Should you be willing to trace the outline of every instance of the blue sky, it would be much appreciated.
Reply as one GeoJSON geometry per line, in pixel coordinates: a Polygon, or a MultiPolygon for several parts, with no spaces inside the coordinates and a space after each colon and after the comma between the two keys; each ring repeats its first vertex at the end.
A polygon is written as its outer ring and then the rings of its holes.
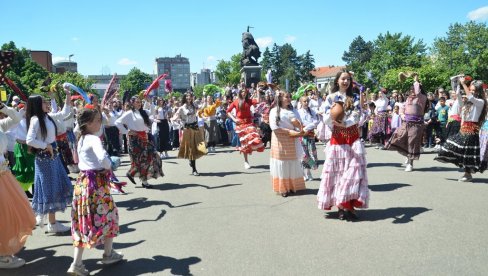
{"type": "Polygon", "coordinates": [[[73,54],[72,60],[78,62],[78,70],[82,75],[97,74],[126,74],[131,68],[136,67],[147,73],[153,74],[155,58],[179,55],[189,58],[192,73],[204,68],[214,69],[219,59],[229,60],[231,56],[242,51],[241,35],[248,25],[254,27],[251,32],[263,52],[266,45],[290,43],[301,55],[309,49],[314,56],[316,66],[343,65],[341,57],[354,38],[360,35],[366,40],[373,40],[382,32],[400,33],[423,40],[429,47],[436,37],[444,37],[451,23],[466,23],[471,19],[486,23],[488,16],[488,2],[479,0],[447,1],[412,0],[406,1],[362,1],[358,0],[342,1],[313,0],[303,1],[229,1],[162,1],[150,0],[128,1],[57,1],[4,1],[2,5],[0,40],[1,44],[12,41],[19,47],[35,50],[46,50],[52,53],[54,61],[62,60],[73,54]]]}

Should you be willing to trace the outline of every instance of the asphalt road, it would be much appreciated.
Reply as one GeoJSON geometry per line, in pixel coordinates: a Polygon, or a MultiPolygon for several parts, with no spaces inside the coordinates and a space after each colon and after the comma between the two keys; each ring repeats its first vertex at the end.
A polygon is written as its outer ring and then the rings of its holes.
{"type": "MultiPolygon", "coordinates": [[[[400,165],[404,159],[398,153],[368,148],[368,175],[371,193],[370,208],[358,212],[361,218],[358,222],[340,221],[334,218],[338,210],[332,210],[326,218],[326,212],[317,209],[315,196],[319,187],[321,167],[313,173],[315,180],[307,183],[305,192],[286,198],[277,195],[272,191],[269,172],[269,151],[250,155],[251,170],[244,170],[242,157],[231,148],[217,148],[218,152],[197,160],[197,167],[202,176],[193,176],[187,160],[172,158],[163,160],[164,178],[149,181],[156,189],[146,190],[139,185],[127,184],[126,195],[113,195],[119,208],[121,232],[114,240],[114,247],[125,254],[126,262],[104,267],[100,262],[103,251],[97,249],[85,250],[84,262],[91,275],[357,275],[488,275],[488,213],[486,208],[488,196],[488,174],[475,174],[473,183],[456,182],[462,174],[454,166],[433,161],[435,154],[427,152],[414,164],[414,172],[404,172],[400,165]]],[[[26,259],[27,265],[19,269],[0,271],[0,275],[65,275],[72,260],[73,252],[70,235],[47,235],[40,229],[36,229],[18,256],[26,259]]],[[[129,166],[127,155],[116,174],[122,181],[129,166]]],[[[62,222],[69,223],[70,209],[57,216],[62,222]]],[[[325,158],[321,144],[318,148],[320,159],[325,158]]]]}

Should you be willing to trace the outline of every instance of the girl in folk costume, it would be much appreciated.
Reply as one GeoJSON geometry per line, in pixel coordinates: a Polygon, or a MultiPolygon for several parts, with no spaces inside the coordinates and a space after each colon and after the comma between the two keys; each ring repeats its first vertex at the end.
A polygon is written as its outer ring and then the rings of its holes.
{"type": "Polygon", "coordinates": [[[189,160],[190,167],[192,168],[192,174],[196,176],[200,175],[197,170],[196,165],[196,160],[206,154],[198,149],[197,146],[203,142],[203,138],[198,128],[197,107],[194,103],[194,97],[192,93],[188,92],[183,95],[181,102],[181,107],[177,110],[172,119],[173,121],[180,120],[184,123],[184,128],[180,145],[179,149],[178,158],[183,158],[189,160]]]}
{"type": "Polygon", "coordinates": [[[275,99],[276,106],[271,109],[269,118],[272,131],[270,165],[270,171],[273,189],[277,194],[281,194],[283,197],[287,197],[289,193],[295,193],[296,191],[305,189],[305,184],[303,176],[303,171],[300,162],[303,152],[298,137],[305,135],[306,133],[302,128],[302,126],[292,109],[291,104],[291,96],[288,92],[277,91],[275,99]]]}
{"type": "Polygon", "coordinates": [[[169,131],[170,131],[168,120],[172,115],[171,108],[164,99],[158,99],[157,106],[155,110],[155,120],[157,124],[157,138],[158,143],[157,145],[157,149],[161,156],[166,158],[169,157],[168,150],[171,150],[170,139],[169,131]]]}
{"type": "Polygon", "coordinates": [[[315,142],[315,135],[314,131],[317,126],[319,122],[316,112],[309,107],[308,104],[310,100],[307,96],[302,96],[300,99],[301,108],[298,111],[301,121],[304,127],[306,134],[302,139],[301,145],[302,145],[304,153],[302,157],[302,165],[304,169],[304,174],[305,180],[309,181],[313,180],[311,169],[316,170],[318,167],[318,163],[317,152],[315,142]]]}
{"type": "Polygon", "coordinates": [[[156,179],[160,176],[164,176],[162,168],[161,160],[157,153],[153,142],[148,135],[151,128],[151,123],[148,114],[150,111],[143,110],[141,100],[135,96],[130,99],[131,109],[118,118],[115,123],[121,133],[128,135],[129,152],[131,159],[131,166],[126,175],[129,180],[135,185],[134,177],[138,175],[142,182],[142,186],[147,189],[152,188],[152,185],[148,184],[147,180],[151,177],[156,179]]]}
{"type": "MultiPolygon", "coordinates": [[[[32,148],[35,153],[35,162],[34,193],[32,201],[32,207],[37,217],[41,229],[44,223],[44,217],[47,213],[49,221],[47,231],[48,233],[67,232],[70,228],[56,221],[55,212],[65,210],[67,206],[71,201],[72,189],[72,185],[65,170],[60,169],[63,165],[56,147],[55,137],[56,133],[56,125],[49,112],[50,110],[49,100],[45,99],[38,95],[33,95],[28,98],[26,114],[27,129],[26,144],[32,148]]],[[[70,92],[66,90],[67,97],[70,98],[70,92]]]]}
{"type": "Polygon", "coordinates": [[[339,210],[338,217],[341,221],[347,218],[353,219],[357,219],[358,217],[354,208],[367,208],[369,199],[368,180],[366,169],[366,161],[364,144],[360,141],[358,124],[360,120],[364,98],[357,94],[353,94],[352,77],[349,72],[345,71],[337,74],[335,78],[331,94],[329,94],[326,100],[327,104],[326,111],[324,115],[324,122],[332,128],[332,137],[325,149],[326,157],[322,173],[322,178],[317,196],[319,209],[329,210],[335,205],[339,210]],[[337,114],[343,114],[342,121],[337,114]],[[343,104],[343,112],[339,109],[343,104]]]}
{"type": "Polygon", "coordinates": [[[378,93],[378,98],[374,101],[375,107],[374,114],[375,114],[372,127],[369,132],[369,140],[372,142],[377,143],[376,148],[379,149],[383,149],[385,141],[387,125],[388,121],[388,111],[389,101],[386,95],[386,89],[381,89],[378,93]]]}
{"type": "Polygon", "coordinates": [[[35,219],[34,214],[28,200],[19,183],[11,173],[8,166],[8,161],[3,157],[7,150],[8,138],[4,132],[12,125],[16,124],[19,120],[15,110],[7,107],[0,101],[0,112],[9,114],[10,117],[1,119],[0,122],[0,226],[0,269],[10,269],[19,267],[25,264],[26,261],[13,255],[22,249],[29,235],[32,235],[32,230],[35,226],[35,219]]]}
{"type": "Polygon", "coordinates": [[[119,218],[117,208],[110,193],[111,160],[105,150],[99,137],[95,135],[101,127],[101,123],[102,117],[98,109],[91,109],[87,108],[82,110],[78,117],[78,124],[80,131],[80,137],[78,142],[79,168],[81,170],[74,188],[72,203],[71,219],[71,234],[73,239],[74,251],[74,260],[68,269],[68,273],[74,275],[88,275],[89,273],[84,266],[82,262],[82,256],[85,248],[90,248],[104,243],[104,252],[102,260],[102,264],[111,264],[122,260],[123,254],[114,251],[112,246],[114,237],[118,235],[119,231],[119,227],[118,222],[119,218]]]}
{"type": "Polygon", "coordinates": [[[461,125],[461,111],[463,103],[462,100],[462,96],[460,86],[461,84],[458,83],[459,77],[451,77],[451,85],[453,90],[451,92],[451,98],[445,102],[448,107],[449,105],[448,116],[448,122],[446,126],[446,132],[445,139],[459,133],[461,125]]]}
{"type": "Polygon", "coordinates": [[[414,77],[414,84],[410,90],[410,94],[404,104],[403,111],[403,116],[404,122],[396,131],[392,136],[392,137],[385,148],[395,150],[407,157],[405,162],[406,166],[405,171],[410,173],[413,169],[413,160],[418,160],[420,155],[420,150],[422,141],[422,137],[425,129],[423,118],[427,103],[427,97],[424,92],[421,85],[418,80],[418,76],[415,72],[414,77]]]}
{"type": "Polygon", "coordinates": [[[198,116],[204,119],[205,139],[206,144],[210,152],[215,153],[215,147],[218,140],[219,142],[219,133],[220,131],[217,123],[216,110],[222,103],[220,99],[217,99],[214,103],[214,99],[211,95],[207,95],[205,103],[203,104],[201,108],[198,112],[198,116]]]}
{"type": "Polygon", "coordinates": [[[472,174],[478,172],[483,172],[487,167],[485,162],[481,163],[480,158],[480,139],[479,135],[480,129],[486,118],[488,106],[483,89],[483,81],[475,80],[468,86],[464,77],[460,77],[459,81],[466,92],[467,100],[463,105],[461,114],[462,118],[461,127],[459,133],[448,138],[446,142],[442,145],[439,153],[435,160],[446,163],[452,163],[459,167],[464,169],[464,175],[458,180],[464,182],[472,180],[472,174]]]}
{"type": "Polygon", "coordinates": [[[235,131],[239,137],[240,143],[239,151],[244,154],[244,165],[245,169],[250,169],[251,167],[248,162],[248,154],[252,154],[253,151],[264,152],[264,145],[256,128],[253,124],[252,119],[251,106],[255,105],[259,102],[255,99],[250,99],[248,91],[243,83],[238,95],[238,99],[232,102],[227,109],[227,115],[235,122],[236,126],[235,131]],[[236,110],[236,115],[234,116],[231,111],[236,110]]]}

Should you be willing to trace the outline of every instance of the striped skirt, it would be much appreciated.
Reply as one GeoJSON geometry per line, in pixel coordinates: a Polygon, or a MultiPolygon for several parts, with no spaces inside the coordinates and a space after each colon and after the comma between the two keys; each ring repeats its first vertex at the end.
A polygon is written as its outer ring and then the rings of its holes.
{"type": "Polygon", "coordinates": [[[334,206],[341,206],[347,209],[352,209],[353,207],[362,208],[367,208],[369,200],[368,179],[366,169],[366,165],[365,150],[364,145],[357,138],[351,145],[345,144],[333,144],[329,143],[324,150],[326,158],[324,163],[319,190],[317,196],[318,204],[318,208],[324,210],[329,210],[334,206]]]}
{"type": "MultiPolygon", "coordinates": [[[[34,189],[32,204],[32,208],[36,214],[43,215],[66,210],[67,205],[71,203],[73,187],[64,168],[59,155],[55,149],[53,158],[46,152],[41,150],[36,153],[35,164],[34,189]]],[[[53,148],[55,148],[55,144],[53,142],[53,148]]]]}
{"type": "Polygon", "coordinates": [[[303,172],[300,158],[303,153],[302,152],[301,146],[297,138],[289,137],[288,132],[281,129],[277,129],[272,132],[270,162],[270,171],[273,191],[281,194],[291,191],[305,190],[305,182],[303,176],[303,172]]]}
{"type": "Polygon", "coordinates": [[[235,131],[239,138],[240,144],[238,148],[241,153],[250,154],[254,151],[263,152],[265,148],[261,138],[255,126],[251,123],[245,123],[236,125],[235,131]]]}
{"type": "Polygon", "coordinates": [[[443,163],[452,163],[470,173],[483,172],[486,168],[486,162],[482,166],[480,159],[480,145],[479,126],[474,122],[464,122],[462,125],[459,133],[447,139],[446,141],[441,147],[440,151],[435,159],[436,160],[443,163]]]}
{"type": "Polygon", "coordinates": [[[90,170],[80,172],[74,188],[71,215],[71,232],[73,240],[73,245],[77,247],[90,248],[103,243],[105,238],[112,238],[118,235],[119,231],[119,219],[118,210],[110,193],[110,173],[90,170]]]}

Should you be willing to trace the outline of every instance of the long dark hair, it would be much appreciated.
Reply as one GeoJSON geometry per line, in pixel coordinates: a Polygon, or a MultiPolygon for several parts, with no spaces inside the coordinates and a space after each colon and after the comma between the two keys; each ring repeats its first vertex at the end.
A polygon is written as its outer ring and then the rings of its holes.
{"type": "MultiPolygon", "coordinates": [[[[276,91],[275,99],[274,103],[276,107],[277,112],[276,119],[276,125],[279,126],[280,120],[280,113],[282,106],[283,100],[283,96],[284,98],[285,94],[290,94],[289,92],[283,91],[276,91]]],[[[288,105],[286,109],[290,109],[288,105]]]]}
{"type": "Polygon", "coordinates": [[[36,116],[38,119],[42,138],[46,140],[47,134],[47,129],[45,121],[46,116],[54,125],[55,129],[55,136],[57,133],[57,127],[55,123],[51,117],[45,112],[43,110],[42,106],[45,99],[39,95],[30,95],[27,101],[26,115],[25,113],[26,119],[26,125],[28,130],[30,126],[30,121],[33,116],[36,116]]]}
{"type": "MultiPolygon", "coordinates": [[[[144,122],[146,126],[150,128],[151,127],[151,123],[149,119],[149,117],[145,110],[143,108],[142,103],[141,101],[141,106],[138,111],[143,119],[144,122]]],[[[135,111],[134,103],[137,98],[136,96],[135,96],[131,98],[130,103],[131,104],[130,107],[132,111],[135,111]]]]}
{"type": "Polygon", "coordinates": [[[242,92],[244,91],[240,90],[239,89],[238,98],[238,102],[239,100],[238,107],[241,112],[242,110],[242,109],[244,105],[244,104],[249,98],[249,93],[247,89],[248,88],[243,88],[246,92],[246,96],[244,97],[242,96],[242,92]]]}
{"type": "MultiPolygon", "coordinates": [[[[475,91],[473,92],[473,96],[476,98],[481,99],[484,101],[484,105],[481,112],[480,116],[478,120],[478,124],[481,126],[484,122],[485,119],[486,121],[486,117],[488,110],[488,105],[487,100],[485,97],[485,95],[483,87],[483,82],[479,80],[475,80],[470,83],[475,87],[475,91]]],[[[465,104],[463,108],[464,110],[464,114],[466,115],[470,112],[472,108],[472,104],[465,104]]]]}
{"type": "Polygon", "coordinates": [[[331,92],[334,93],[340,90],[338,80],[339,82],[339,79],[343,73],[347,73],[350,79],[349,87],[346,90],[346,100],[344,104],[344,110],[346,111],[354,108],[354,99],[353,82],[353,78],[352,74],[348,71],[344,69],[343,69],[336,74],[331,92]]]}

